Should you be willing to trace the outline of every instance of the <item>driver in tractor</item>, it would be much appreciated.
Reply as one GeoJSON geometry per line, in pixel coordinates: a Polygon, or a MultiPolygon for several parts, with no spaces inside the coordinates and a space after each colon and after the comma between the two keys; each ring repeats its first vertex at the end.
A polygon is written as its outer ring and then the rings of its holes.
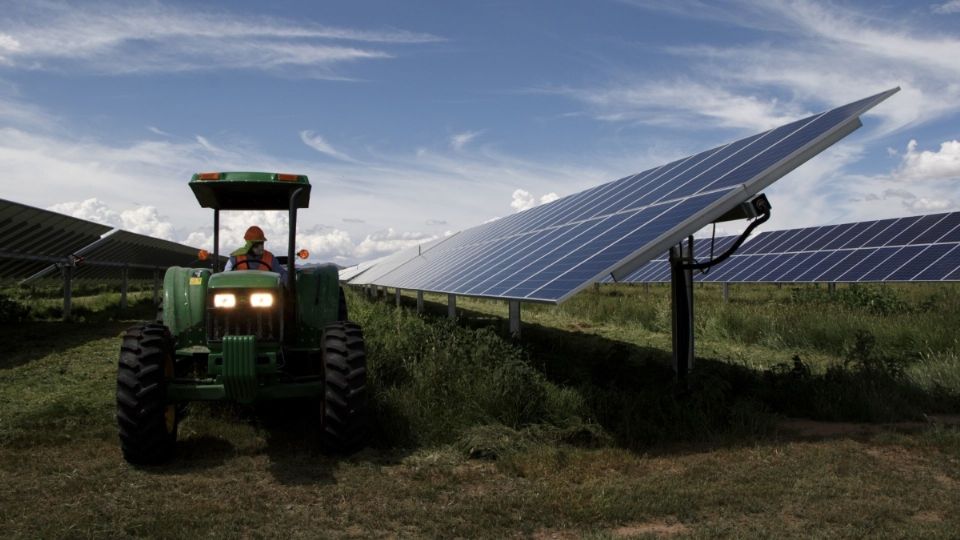
{"type": "Polygon", "coordinates": [[[271,252],[265,250],[264,245],[266,239],[261,228],[257,226],[250,226],[244,234],[245,245],[231,253],[228,261],[223,271],[240,270],[268,270],[280,274],[282,284],[286,283],[287,272],[284,267],[271,252]]]}

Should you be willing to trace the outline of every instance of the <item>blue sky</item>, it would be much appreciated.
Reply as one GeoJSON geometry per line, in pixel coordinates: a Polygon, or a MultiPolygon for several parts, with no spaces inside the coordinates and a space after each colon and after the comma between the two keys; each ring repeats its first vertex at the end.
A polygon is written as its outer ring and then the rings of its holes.
{"type": "MultiPolygon", "coordinates": [[[[0,2],[0,197],[199,246],[210,243],[210,212],[199,208],[185,184],[192,172],[212,170],[270,170],[309,174],[315,187],[311,208],[301,215],[301,240],[317,259],[349,263],[368,259],[629,174],[898,85],[904,89],[863,118],[866,126],[768,189],[774,208],[770,229],[955,210],[960,202],[960,0],[928,2],[731,1],[720,4],[688,0],[657,2],[643,0],[410,2],[356,0],[319,2],[0,2]]],[[[226,247],[253,221],[265,227],[269,237],[283,238],[284,215],[243,213],[224,217],[226,247]]]]}

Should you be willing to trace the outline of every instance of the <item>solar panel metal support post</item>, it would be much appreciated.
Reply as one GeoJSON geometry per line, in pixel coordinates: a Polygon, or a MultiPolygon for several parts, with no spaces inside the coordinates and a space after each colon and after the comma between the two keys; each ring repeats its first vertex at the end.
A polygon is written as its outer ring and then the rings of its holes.
{"type": "Polygon", "coordinates": [[[120,309],[121,313],[127,309],[128,278],[128,267],[124,265],[121,269],[121,286],[120,309]]]}
{"type": "Polygon", "coordinates": [[[693,237],[689,236],[687,242],[686,251],[682,243],[670,248],[671,283],[672,323],[673,351],[673,365],[677,379],[682,385],[686,385],[689,372],[693,369],[694,359],[693,293],[693,270],[683,268],[685,263],[693,262],[693,237]]]}
{"type": "Polygon", "coordinates": [[[395,295],[396,307],[400,308],[401,304],[401,299],[402,289],[396,287],[395,291],[395,295]]]}
{"type": "Polygon", "coordinates": [[[520,300],[508,300],[509,312],[509,331],[512,338],[520,338],[521,326],[520,300]]]}
{"type": "Polygon", "coordinates": [[[828,285],[828,294],[832,295],[835,294],[836,290],[836,282],[829,282],[828,285]]]}
{"type": "Polygon", "coordinates": [[[723,303],[728,303],[729,301],[729,282],[724,282],[722,286],[722,293],[723,303]]]}
{"type": "Polygon", "coordinates": [[[419,314],[423,313],[424,307],[424,300],[423,291],[419,290],[417,292],[417,313],[419,314]]]}
{"type": "Polygon", "coordinates": [[[69,321],[71,317],[72,297],[72,281],[74,266],[70,263],[60,265],[60,267],[64,282],[63,289],[63,321],[69,321]]]}
{"type": "Polygon", "coordinates": [[[455,321],[457,317],[456,308],[456,294],[448,294],[448,315],[449,319],[455,321]]]}

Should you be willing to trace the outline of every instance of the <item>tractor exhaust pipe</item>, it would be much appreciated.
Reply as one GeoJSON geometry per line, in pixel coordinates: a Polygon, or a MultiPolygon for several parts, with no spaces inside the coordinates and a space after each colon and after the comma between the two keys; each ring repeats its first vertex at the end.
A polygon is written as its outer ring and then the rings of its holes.
{"type": "Polygon", "coordinates": [[[296,288],[295,273],[295,244],[297,220],[297,216],[296,199],[303,190],[303,188],[298,188],[291,193],[289,201],[289,238],[288,243],[287,272],[289,281],[288,285],[291,297],[295,297],[296,288]]]}

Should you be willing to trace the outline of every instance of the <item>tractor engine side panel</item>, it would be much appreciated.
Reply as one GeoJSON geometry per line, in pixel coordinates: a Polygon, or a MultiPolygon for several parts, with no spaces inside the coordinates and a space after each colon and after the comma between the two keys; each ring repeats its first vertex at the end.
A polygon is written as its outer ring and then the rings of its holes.
{"type": "Polygon", "coordinates": [[[339,303],[339,274],[336,266],[331,264],[297,270],[297,306],[300,346],[319,347],[321,342],[322,330],[326,325],[337,320],[339,303]]]}
{"type": "Polygon", "coordinates": [[[195,269],[179,267],[170,267],[164,275],[163,322],[170,330],[176,340],[177,348],[205,345],[205,329],[206,295],[208,283],[211,273],[211,269],[195,269]]]}

